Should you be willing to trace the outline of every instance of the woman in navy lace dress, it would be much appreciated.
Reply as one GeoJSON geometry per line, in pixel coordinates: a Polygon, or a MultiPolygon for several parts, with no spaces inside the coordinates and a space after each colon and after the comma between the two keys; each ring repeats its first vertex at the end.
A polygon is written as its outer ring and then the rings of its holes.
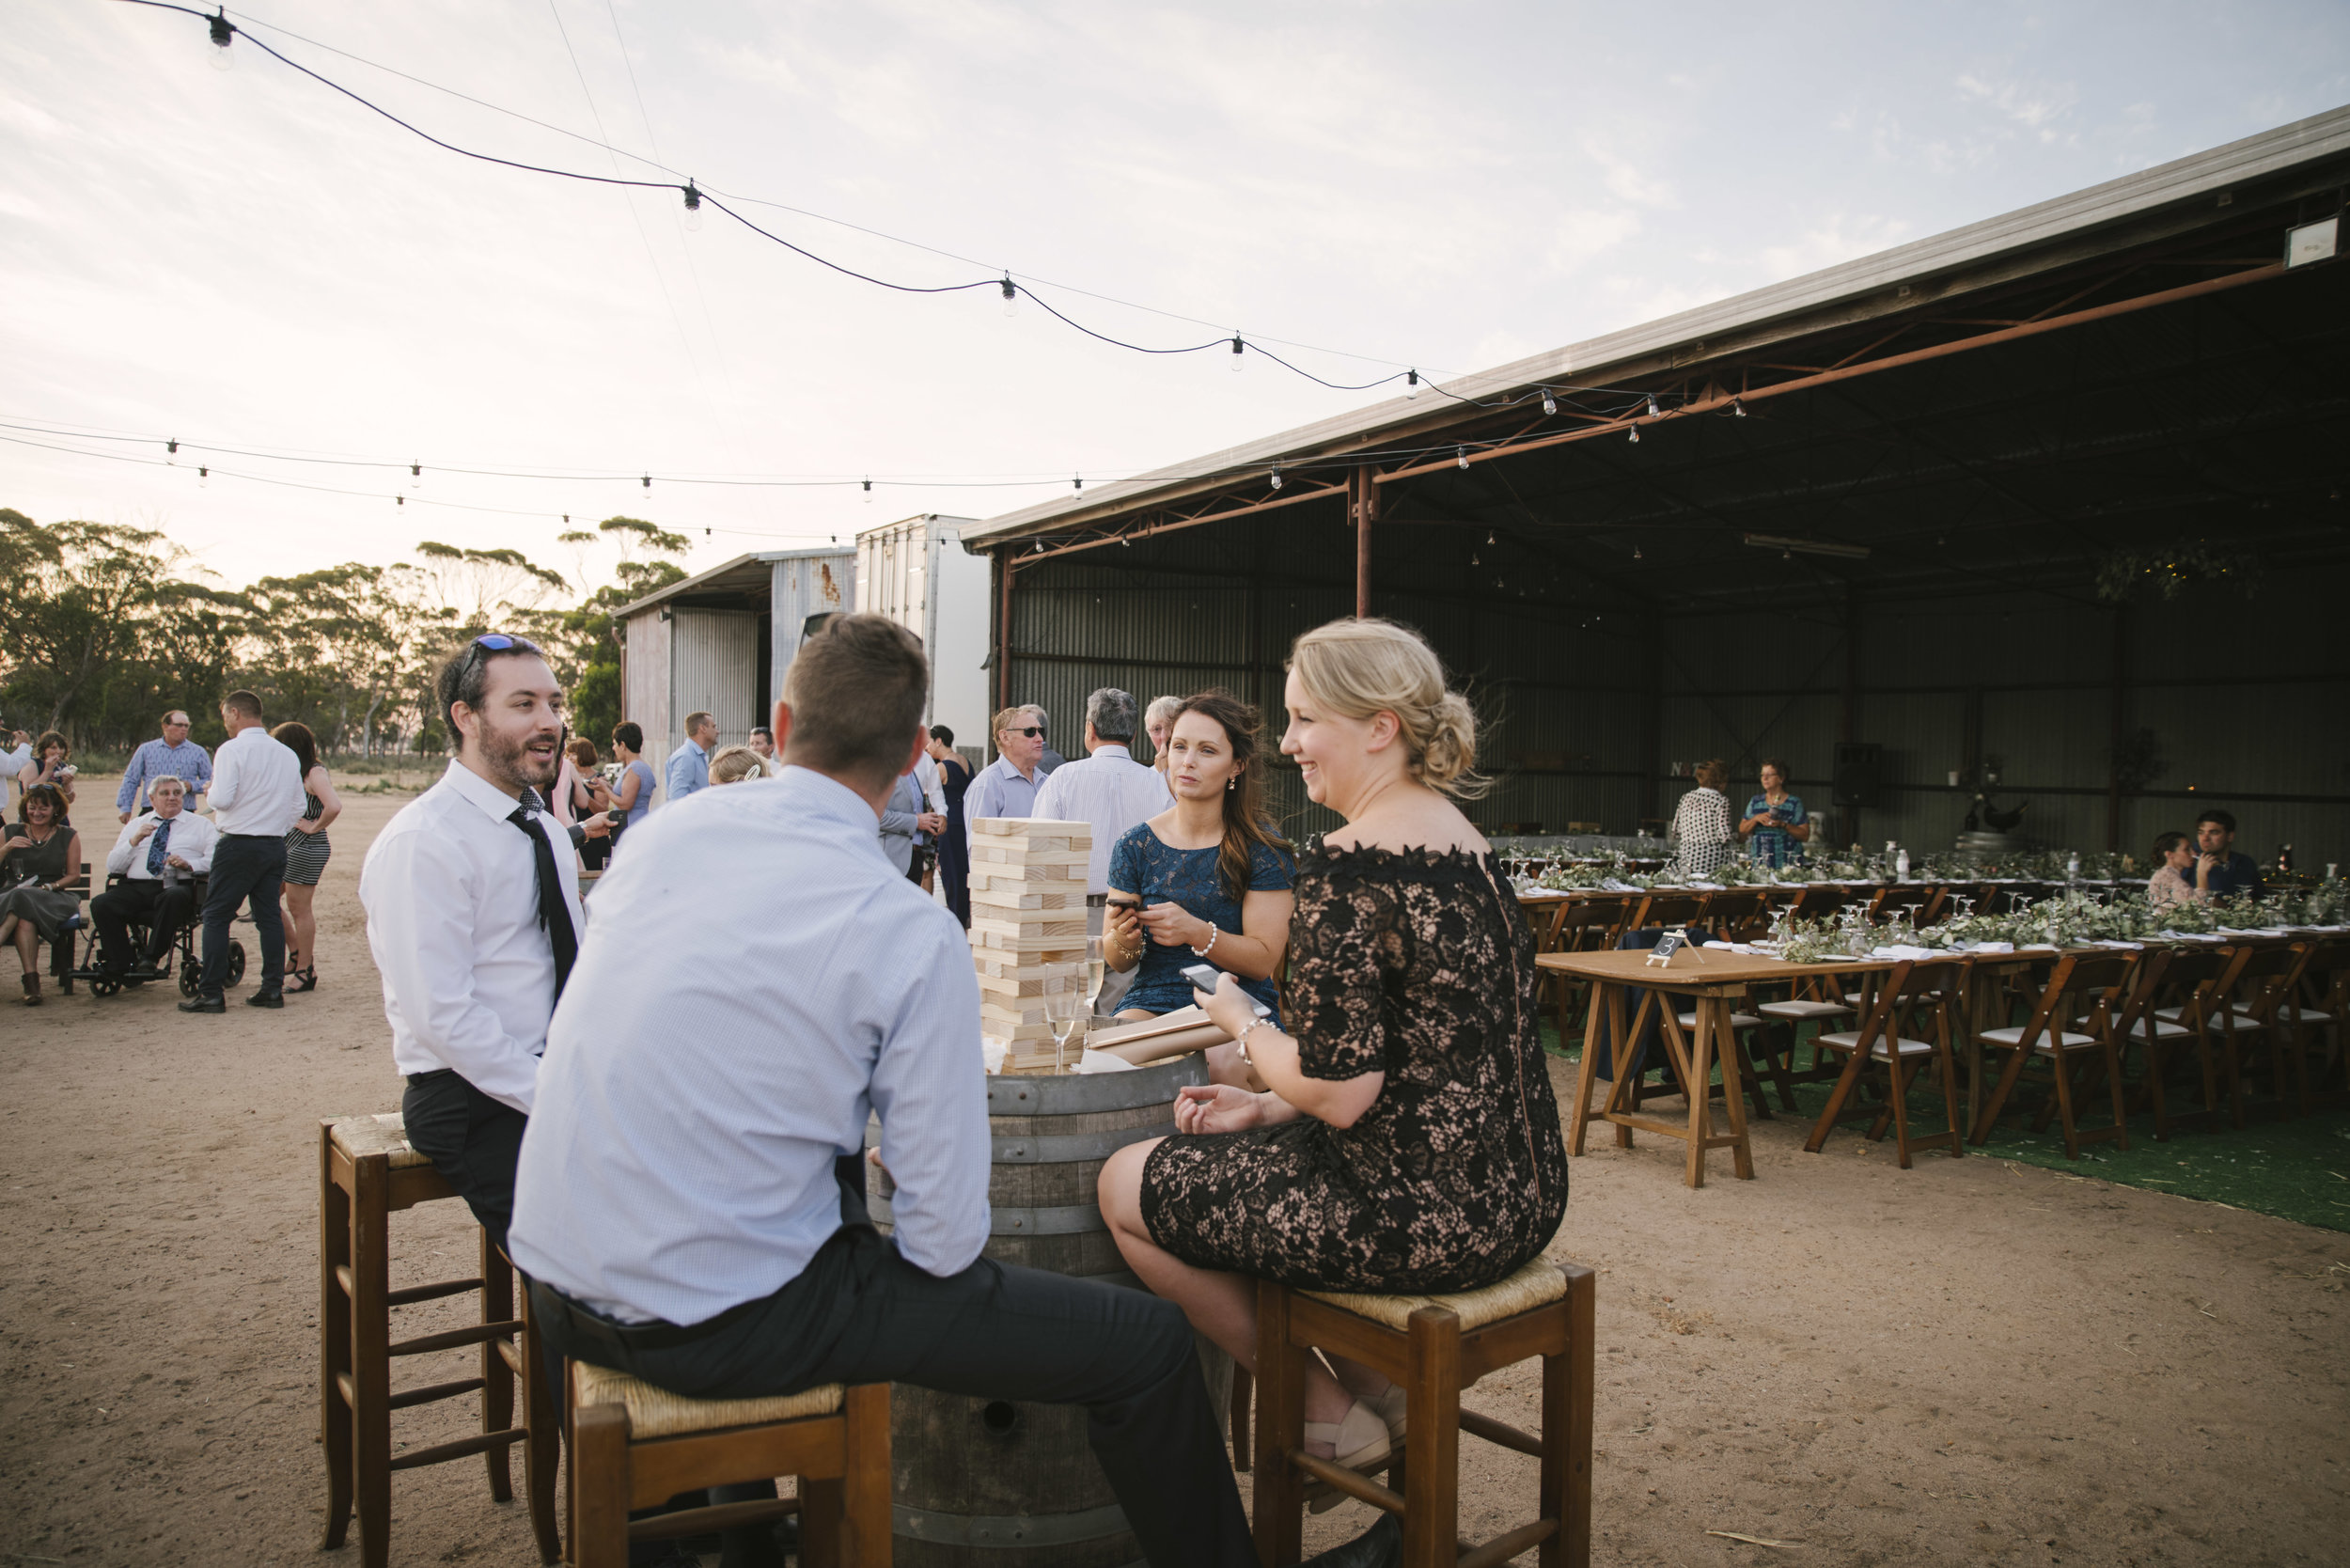
{"type": "Polygon", "coordinates": [[[1185,699],[1173,717],[1166,751],[1174,807],[1130,830],[1113,848],[1107,877],[1109,902],[1104,930],[1104,961],[1120,973],[1140,969],[1118,1017],[1131,1021],[1193,1005],[1194,992],[1180,971],[1200,962],[1232,973],[1246,993],[1271,1007],[1278,1004],[1275,981],[1286,949],[1294,859],[1264,816],[1259,713],[1219,688],[1185,699]]]}

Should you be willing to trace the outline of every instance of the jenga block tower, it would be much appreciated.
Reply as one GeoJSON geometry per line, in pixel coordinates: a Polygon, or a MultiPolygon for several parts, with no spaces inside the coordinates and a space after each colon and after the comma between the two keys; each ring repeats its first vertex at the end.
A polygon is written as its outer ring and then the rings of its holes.
{"type": "Polygon", "coordinates": [[[1091,831],[1089,823],[1028,819],[974,819],[969,883],[972,915],[969,937],[981,995],[980,1024],[983,1036],[1008,1045],[1007,1068],[1051,1057],[1053,1033],[1045,1013],[1045,995],[1070,985],[1083,987],[1087,978],[1086,870],[1090,859],[1091,831]]]}

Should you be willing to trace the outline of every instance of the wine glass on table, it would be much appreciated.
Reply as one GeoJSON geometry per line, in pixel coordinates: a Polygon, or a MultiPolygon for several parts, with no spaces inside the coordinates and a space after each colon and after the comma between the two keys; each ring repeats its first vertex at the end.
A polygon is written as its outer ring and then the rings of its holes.
{"type": "Polygon", "coordinates": [[[1083,974],[1072,974],[1050,982],[1044,999],[1044,1011],[1057,1044],[1055,1069],[1058,1074],[1066,1071],[1066,1048],[1073,1035],[1082,1040],[1083,1026],[1090,1010],[1090,999],[1083,987],[1083,974]]]}

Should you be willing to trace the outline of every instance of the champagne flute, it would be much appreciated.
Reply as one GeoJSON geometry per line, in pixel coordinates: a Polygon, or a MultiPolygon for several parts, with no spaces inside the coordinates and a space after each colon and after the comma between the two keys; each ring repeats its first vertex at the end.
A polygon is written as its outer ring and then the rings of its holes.
{"type": "Polygon", "coordinates": [[[1044,1010],[1057,1044],[1055,1070],[1058,1073],[1066,1072],[1066,1048],[1073,1034],[1082,1040],[1083,1026],[1091,1004],[1083,988],[1081,975],[1070,975],[1051,983],[1044,998],[1044,1010]]]}

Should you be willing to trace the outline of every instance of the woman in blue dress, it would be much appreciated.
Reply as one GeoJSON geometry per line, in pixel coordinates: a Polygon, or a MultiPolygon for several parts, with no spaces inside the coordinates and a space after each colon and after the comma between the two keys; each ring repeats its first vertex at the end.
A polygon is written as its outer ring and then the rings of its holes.
{"type": "MultiPolygon", "coordinates": [[[[1294,868],[1292,853],[1269,823],[1264,808],[1260,719],[1257,710],[1221,688],[1186,698],[1175,713],[1167,743],[1167,780],[1174,807],[1131,830],[1112,849],[1103,956],[1107,965],[1122,973],[1140,968],[1118,1018],[1131,1022],[1191,1005],[1195,991],[1180,971],[1201,962],[1232,973],[1250,996],[1277,1009],[1277,977],[1286,952],[1294,868]]],[[[1241,1084],[1247,1071],[1230,1045],[1210,1050],[1208,1066],[1217,1080],[1241,1084]]]]}
{"type": "Polygon", "coordinates": [[[1783,760],[1773,758],[1762,760],[1760,771],[1762,789],[1750,797],[1737,830],[1748,839],[1754,864],[1778,869],[1803,863],[1803,846],[1811,835],[1804,802],[1787,791],[1788,769],[1783,760]]]}

